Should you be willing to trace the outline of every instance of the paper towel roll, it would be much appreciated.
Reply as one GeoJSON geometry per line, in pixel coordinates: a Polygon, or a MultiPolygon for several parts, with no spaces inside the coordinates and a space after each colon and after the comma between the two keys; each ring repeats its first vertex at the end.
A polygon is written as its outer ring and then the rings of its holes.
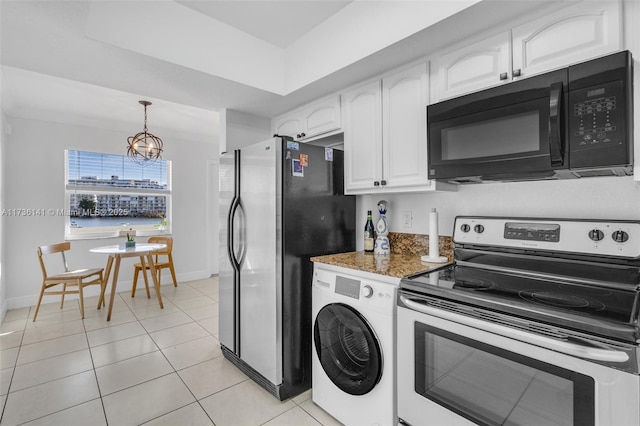
{"type": "Polygon", "coordinates": [[[435,258],[439,257],[439,246],[438,239],[439,241],[438,220],[438,214],[435,208],[432,208],[429,214],[429,258],[435,258]]]}
{"type": "Polygon", "coordinates": [[[437,263],[443,263],[448,261],[447,257],[441,256],[439,254],[439,242],[438,219],[438,215],[436,209],[432,208],[429,214],[429,255],[420,257],[422,261],[437,263]]]}

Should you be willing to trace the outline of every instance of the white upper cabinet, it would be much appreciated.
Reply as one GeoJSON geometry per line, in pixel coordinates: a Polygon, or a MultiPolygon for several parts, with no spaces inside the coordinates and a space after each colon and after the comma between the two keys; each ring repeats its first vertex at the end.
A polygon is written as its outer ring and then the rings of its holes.
{"type": "Polygon", "coordinates": [[[549,71],[620,50],[622,45],[621,4],[616,1],[584,1],[573,4],[521,25],[474,43],[464,45],[438,55],[434,55],[432,83],[432,98],[434,102],[484,89],[520,78],[549,71]]]}
{"type": "Polygon", "coordinates": [[[513,28],[513,66],[514,70],[520,69],[523,76],[535,74],[558,68],[616,51],[620,49],[622,44],[622,30],[620,8],[620,4],[615,1],[596,2],[592,1],[584,1],[517,27],[513,28]]]}
{"type": "Polygon", "coordinates": [[[335,96],[312,104],[302,109],[302,121],[303,127],[301,139],[305,139],[322,134],[341,129],[341,115],[340,96],[335,96]]]}
{"type": "Polygon", "coordinates": [[[387,188],[391,190],[396,188],[420,186],[426,189],[431,183],[428,178],[427,154],[426,117],[426,108],[428,101],[428,72],[426,62],[382,79],[382,118],[383,140],[383,175],[387,188]]]}
{"type": "Polygon", "coordinates": [[[296,138],[302,131],[302,115],[300,111],[299,111],[275,118],[272,122],[272,133],[277,135],[290,136],[296,138]]]}
{"type": "Polygon", "coordinates": [[[341,130],[341,107],[339,95],[335,95],[328,98],[315,102],[304,107],[273,119],[272,124],[272,129],[274,134],[290,136],[299,141],[304,141],[324,134],[341,130]]]}
{"type": "Polygon", "coordinates": [[[436,55],[433,62],[435,73],[433,77],[432,90],[434,94],[434,98],[439,100],[452,97],[497,85],[511,79],[511,53],[510,32],[507,31],[441,55],[436,55]]]}
{"type": "Polygon", "coordinates": [[[426,108],[428,100],[428,68],[425,62],[388,75],[382,79],[343,93],[345,164],[345,194],[399,193],[406,192],[432,191],[438,189],[456,189],[450,185],[433,182],[428,179],[426,123],[426,108]]]}
{"type": "Polygon", "coordinates": [[[375,187],[379,186],[382,179],[382,120],[381,81],[376,81],[342,93],[345,123],[344,130],[345,164],[345,193],[365,193],[375,187]]]}

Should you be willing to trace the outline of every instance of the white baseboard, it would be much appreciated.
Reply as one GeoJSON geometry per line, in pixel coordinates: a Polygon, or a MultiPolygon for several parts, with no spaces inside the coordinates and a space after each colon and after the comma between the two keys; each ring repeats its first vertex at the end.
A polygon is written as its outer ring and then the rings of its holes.
{"type": "MultiPolygon", "coordinates": [[[[36,305],[38,299],[39,293],[31,295],[19,297],[9,298],[5,301],[3,301],[0,307],[0,318],[3,318],[7,310],[32,306],[36,305]]],[[[192,281],[209,278],[211,274],[204,270],[178,274],[176,276],[178,283],[192,281]]],[[[117,285],[117,292],[122,292],[131,289],[133,281],[132,279],[122,280],[120,276],[117,285]]],[[[90,286],[85,288],[83,293],[85,298],[99,296],[99,290],[98,286],[90,286]]],[[[173,285],[170,273],[164,270],[161,279],[161,286],[173,285]]],[[[49,303],[56,298],[59,300],[59,295],[54,298],[50,296],[43,298],[43,303],[49,303]]],[[[74,300],[78,299],[78,295],[70,295],[65,297],[65,300],[74,300]]],[[[106,294],[110,293],[111,285],[111,278],[107,284],[106,294]]],[[[138,288],[145,285],[141,276],[138,281],[138,288]]]]}
{"type": "MultiPolygon", "coordinates": [[[[202,271],[197,271],[178,274],[177,275],[178,282],[183,282],[194,281],[208,278],[212,275],[208,271],[204,270],[200,270],[202,271]]],[[[163,274],[161,278],[161,282],[165,283],[165,275],[163,274]]],[[[171,281],[170,275],[167,275],[169,281],[171,281]]]]}

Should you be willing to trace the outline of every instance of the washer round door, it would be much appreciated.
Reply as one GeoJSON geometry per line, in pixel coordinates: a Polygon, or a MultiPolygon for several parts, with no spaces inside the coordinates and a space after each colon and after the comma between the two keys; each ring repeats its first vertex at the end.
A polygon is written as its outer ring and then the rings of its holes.
{"type": "Polygon", "coordinates": [[[314,337],[316,352],[320,362],[327,376],[338,388],[351,395],[363,395],[371,391],[381,379],[383,366],[381,349],[377,336],[365,318],[355,309],[347,305],[340,303],[328,304],[320,310],[316,318],[314,326],[314,337]]]}

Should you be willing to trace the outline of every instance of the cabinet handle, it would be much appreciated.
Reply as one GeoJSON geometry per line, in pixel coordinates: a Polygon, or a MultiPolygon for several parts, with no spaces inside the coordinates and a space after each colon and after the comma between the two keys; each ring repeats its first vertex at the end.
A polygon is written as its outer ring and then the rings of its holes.
{"type": "Polygon", "coordinates": [[[380,182],[378,181],[374,181],[374,186],[376,186],[376,187],[380,185],[380,182]]]}
{"type": "Polygon", "coordinates": [[[385,186],[387,184],[386,180],[382,180],[381,183],[382,186],[385,186]]]}
{"type": "Polygon", "coordinates": [[[508,73],[504,72],[506,73],[501,73],[500,76],[500,80],[506,80],[508,77],[508,73]]]}
{"type": "Polygon", "coordinates": [[[515,71],[514,69],[512,73],[513,77],[520,77],[521,75],[521,69],[516,69],[515,71]]]}

